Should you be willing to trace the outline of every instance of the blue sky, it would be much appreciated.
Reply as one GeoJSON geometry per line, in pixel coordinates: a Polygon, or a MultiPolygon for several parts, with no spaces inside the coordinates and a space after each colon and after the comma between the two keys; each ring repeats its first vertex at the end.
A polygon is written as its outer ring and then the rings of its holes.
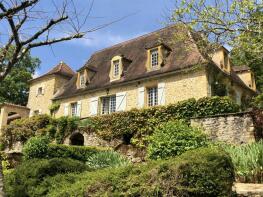
{"type": "MultiPolygon", "coordinates": [[[[79,40],[74,40],[62,43],[56,44],[51,47],[45,47],[37,48],[31,51],[32,55],[39,58],[41,61],[41,66],[35,75],[40,75],[46,72],[62,60],[72,67],[75,70],[81,67],[89,59],[90,55],[96,51],[121,42],[158,29],[162,28],[170,11],[173,7],[173,0],[95,0],[91,14],[92,18],[87,21],[86,28],[92,27],[110,22],[125,16],[130,15],[124,19],[98,31],[86,35],[86,38],[79,40]]],[[[77,0],[77,7],[90,6],[90,0],[77,0]]]]}

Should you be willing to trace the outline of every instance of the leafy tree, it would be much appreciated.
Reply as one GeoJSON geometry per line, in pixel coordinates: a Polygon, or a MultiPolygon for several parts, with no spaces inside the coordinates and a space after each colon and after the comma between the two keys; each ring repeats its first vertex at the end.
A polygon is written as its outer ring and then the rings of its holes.
{"type": "MultiPolygon", "coordinates": [[[[32,57],[30,53],[28,52],[23,58],[21,61],[17,62],[15,66],[12,70],[0,84],[0,102],[9,102],[22,105],[26,105],[28,98],[29,83],[28,82],[32,77],[35,71],[39,66],[40,62],[41,61],[37,58],[32,57]]],[[[10,48],[10,49],[7,55],[6,54],[6,59],[12,58],[11,57],[13,53],[13,48],[10,48]]],[[[1,53],[3,51],[0,51],[0,55],[1,53]]]]}
{"type": "MultiPolygon", "coordinates": [[[[174,22],[183,24],[196,31],[201,33],[204,37],[208,39],[212,46],[217,47],[218,44],[233,47],[232,56],[236,65],[248,65],[255,72],[258,88],[262,90],[263,78],[263,71],[262,67],[263,59],[263,27],[262,29],[263,21],[263,5],[262,0],[211,0],[176,0],[176,7],[170,19],[174,22]]],[[[212,48],[203,47],[208,50],[212,48]]]]}

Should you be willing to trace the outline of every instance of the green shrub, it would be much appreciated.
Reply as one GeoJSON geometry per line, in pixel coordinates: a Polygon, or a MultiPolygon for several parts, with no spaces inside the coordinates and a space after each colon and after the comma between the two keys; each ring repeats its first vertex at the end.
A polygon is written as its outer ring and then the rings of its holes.
{"type": "Polygon", "coordinates": [[[41,136],[43,137],[33,137],[28,140],[23,147],[23,148],[22,152],[25,159],[39,158],[43,158],[47,157],[48,148],[49,140],[46,136],[41,136]]]}
{"type": "Polygon", "coordinates": [[[72,146],[56,144],[49,144],[49,146],[47,154],[48,158],[53,158],[57,157],[57,158],[61,157],[62,158],[69,158],[79,160],[84,162],[87,161],[87,158],[91,157],[91,156],[100,152],[108,150],[109,149],[97,147],[79,146],[72,146]]]}
{"type": "Polygon", "coordinates": [[[54,137],[55,137],[57,143],[59,144],[63,143],[64,138],[69,135],[78,128],[79,118],[75,117],[64,117],[64,116],[57,119],[54,119],[54,124],[56,128],[56,132],[54,137]]]}
{"type": "Polygon", "coordinates": [[[50,116],[46,115],[37,115],[39,116],[34,116],[30,118],[25,118],[17,120],[11,122],[10,125],[6,126],[3,130],[1,138],[2,143],[6,146],[12,146],[13,143],[18,141],[22,142],[26,142],[29,138],[34,136],[37,135],[44,135],[48,132],[47,127],[51,122],[52,120],[50,116]]]}
{"type": "Polygon", "coordinates": [[[148,157],[152,159],[167,158],[167,157],[176,156],[181,154],[189,150],[195,149],[199,147],[208,145],[208,140],[206,139],[206,135],[202,133],[199,129],[188,126],[185,122],[181,120],[175,121],[170,121],[161,125],[157,127],[150,139],[149,145],[147,149],[148,157]]]}
{"type": "Polygon", "coordinates": [[[259,109],[263,109],[263,94],[259,94],[258,96],[254,97],[250,105],[252,106],[250,107],[258,108],[259,109]]]}
{"type": "Polygon", "coordinates": [[[139,109],[135,109],[130,111],[110,114],[111,115],[106,115],[88,118],[88,119],[81,121],[81,127],[89,131],[94,131],[97,135],[106,140],[110,140],[116,138],[122,138],[126,136],[130,137],[132,143],[138,146],[143,146],[147,145],[147,137],[152,134],[156,127],[161,123],[176,119],[184,119],[188,120],[193,117],[213,115],[238,112],[240,110],[239,106],[235,103],[228,97],[208,97],[206,98],[202,98],[198,100],[190,99],[180,102],[176,104],[172,104],[167,106],[160,106],[138,110],[139,109]]]}
{"type": "Polygon", "coordinates": [[[207,148],[202,148],[186,152],[177,158],[173,158],[166,160],[153,161],[149,163],[140,165],[98,170],[94,172],[85,172],[78,175],[72,174],[62,175],[58,175],[45,180],[45,186],[50,188],[50,192],[46,196],[133,196],[176,196],[181,197],[186,196],[197,197],[204,196],[208,197],[221,196],[231,196],[231,189],[234,179],[232,162],[227,154],[222,150],[207,148]]]}
{"type": "Polygon", "coordinates": [[[29,160],[24,162],[19,166],[12,172],[6,176],[4,180],[5,186],[5,191],[7,196],[15,196],[13,197],[19,196],[23,197],[24,196],[44,196],[48,189],[49,188],[43,188],[39,189],[37,186],[39,185],[41,181],[48,177],[54,176],[57,174],[61,174],[73,172],[78,173],[88,170],[87,166],[82,162],[70,159],[54,158],[49,160],[45,159],[35,159],[29,160]]]}
{"type": "Polygon", "coordinates": [[[225,151],[229,153],[232,159],[232,161],[234,165],[235,171],[235,175],[236,179],[240,182],[257,183],[263,183],[263,142],[261,139],[261,141],[245,145],[236,146],[226,145],[223,146],[225,150],[225,151]]]}
{"type": "Polygon", "coordinates": [[[92,155],[87,158],[86,165],[93,169],[98,169],[108,167],[117,167],[126,166],[130,164],[130,163],[128,160],[118,153],[113,151],[105,151],[103,152],[99,152],[92,155]]]}

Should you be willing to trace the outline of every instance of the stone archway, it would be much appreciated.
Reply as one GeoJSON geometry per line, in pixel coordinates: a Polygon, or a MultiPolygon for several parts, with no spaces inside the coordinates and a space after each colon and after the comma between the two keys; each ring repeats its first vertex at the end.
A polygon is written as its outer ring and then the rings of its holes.
{"type": "Polygon", "coordinates": [[[83,146],[84,146],[84,137],[81,133],[77,132],[78,133],[75,133],[71,135],[69,141],[70,139],[70,145],[83,146]]]}
{"type": "Polygon", "coordinates": [[[24,106],[17,105],[8,103],[2,103],[0,106],[0,130],[5,126],[12,121],[16,119],[22,118],[29,117],[29,115],[30,109],[24,106]]]}

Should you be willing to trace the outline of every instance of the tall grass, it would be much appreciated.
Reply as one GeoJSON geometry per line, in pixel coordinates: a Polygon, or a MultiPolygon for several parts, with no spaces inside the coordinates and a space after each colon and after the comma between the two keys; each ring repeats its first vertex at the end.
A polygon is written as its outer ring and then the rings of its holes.
{"type": "Polygon", "coordinates": [[[224,147],[225,151],[229,153],[232,159],[232,161],[234,165],[237,182],[263,183],[263,140],[260,141],[245,145],[235,146],[225,145],[224,147]]]}

